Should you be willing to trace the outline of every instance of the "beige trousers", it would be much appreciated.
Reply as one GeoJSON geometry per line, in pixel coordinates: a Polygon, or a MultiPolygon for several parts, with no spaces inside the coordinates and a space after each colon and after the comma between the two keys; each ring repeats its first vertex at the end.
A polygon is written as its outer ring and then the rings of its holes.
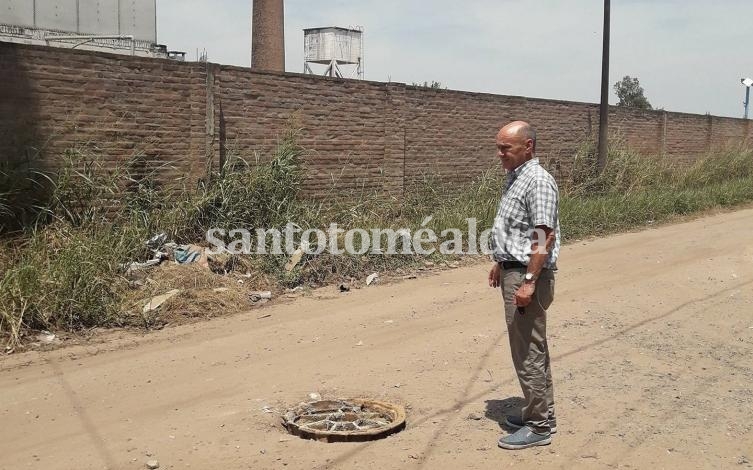
{"type": "Polygon", "coordinates": [[[531,303],[524,310],[524,314],[520,313],[514,303],[515,293],[524,281],[525,267],[502,271],[502,289],[508,334],[513,362],[524,396],[525,404],[522,410],[522,418],[524,423],[536,432],[545,434],[550,431],[550,422],[555,423],[554,400],[549,351],[546,338],[546,309],[553,303],[555,282],[554,271],[543,269],[536,283],[535,293],[531,303]]]}

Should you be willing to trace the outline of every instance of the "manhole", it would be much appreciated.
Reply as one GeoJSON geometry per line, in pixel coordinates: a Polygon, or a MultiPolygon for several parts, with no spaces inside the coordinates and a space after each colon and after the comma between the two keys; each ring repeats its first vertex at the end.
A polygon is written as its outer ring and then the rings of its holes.
{"type": "Polygon", "coordinates": [[[346,442],[376,440],[405,429],[405,408],[395,405],[376,401],[360,399],[350,399],[348,400],[326,400],[304,403],[295,408],[288,411],[282,418],[283,424],[290,433],[304,438],[328,442],[346,442]]]}

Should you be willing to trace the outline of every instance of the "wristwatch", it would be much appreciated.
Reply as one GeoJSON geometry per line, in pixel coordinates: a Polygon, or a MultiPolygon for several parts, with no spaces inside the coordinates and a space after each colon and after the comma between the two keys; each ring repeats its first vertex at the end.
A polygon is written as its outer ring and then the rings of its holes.
{"type": "Polygon", "coordinates": [[[525,274],[525,281],[533,281],[534,279],[534,274],[529,272],[525,274]]]}

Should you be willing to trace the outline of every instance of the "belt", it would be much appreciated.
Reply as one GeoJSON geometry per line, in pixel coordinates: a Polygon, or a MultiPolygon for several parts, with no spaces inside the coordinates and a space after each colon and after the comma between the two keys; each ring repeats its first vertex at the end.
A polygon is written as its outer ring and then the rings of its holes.
{"type": "Polygon", "coordinates": [[[527,267],[528,266],[518,261],[502,261],[501,263],[503,270],[518,269],[526,269],[527,267]]]}

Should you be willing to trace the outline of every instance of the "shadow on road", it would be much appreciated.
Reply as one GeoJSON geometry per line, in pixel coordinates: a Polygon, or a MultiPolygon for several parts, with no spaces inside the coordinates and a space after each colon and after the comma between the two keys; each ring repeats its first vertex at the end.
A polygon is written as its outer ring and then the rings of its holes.
{"type": "Polygon", "coordinates": [[[502,400],[493,399],[491,400],[486,400],[486,407],[485,414],[486,418],[497,422],[501,429],[509,432],[516,430],[505,424],[505,417],[509,415],[519,415],[524,404],[524,397],[509,397],[502,400]]]}

